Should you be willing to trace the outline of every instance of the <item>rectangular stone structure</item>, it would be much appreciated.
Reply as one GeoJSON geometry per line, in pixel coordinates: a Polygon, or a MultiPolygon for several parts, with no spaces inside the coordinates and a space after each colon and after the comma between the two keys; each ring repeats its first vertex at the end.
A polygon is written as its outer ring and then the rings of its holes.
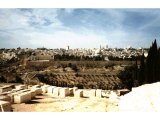
{"type": "Polygon", "coordinates": [[[29,92],[31,90],[25,89],[23,90],[13,91],[9,93],[8,94],[8,95],[11,99],[11,103],[14,103],[14,96],[18,94],[24,93],[25,92],[29,92]]]}
{"type": "Polygon", "coordinates": [[[73,95],[77,89],[78,91],[78,87],[73,87],[73,95]]]}
{"type": "Polygon", "coordinates": [[[74,95],[74,91],[73,88],[69,88],[69,95],[72,96],[74,95]]]}
{"type": "Polygon", "coordinates": [[[29,102],[31,99],[31,92],[23,92],[25,93],[18,94],[14,96],[14,103],[22,103],[29,102]]]}
{"type": "Polygon", "coordinates": [[[59,96],[61,87],[55,87],[53,91],[53,97],[58,97],[59,96]]]}
{"type": "Polygon", "coordinates": [[[96,97],[101,98],[102,96],[102,90],[101,89],[97,89],[96,92],[96,97]]]}
{"type": "Polygon", "coordinates": [[[74,94],[74,97],[78,98],[83,97],[83,90],[76,90],[74,94]]]}
{"type": "Polygon", "coordinates": [[[92,98],[96,96],[96,90],[95,89],[91,89],[89,92],[89,98],[92,98]]]}
{"type": "Polygon", "coordinates": [[[69,95],[69,88],[61,88],[59,93],[59,97],[65,97],[69,95]]]}
{"type": "MultiPolygon", "coordinates": [[[[118,90],[118,94],[119,96],[124,95],[130,92],[130,90],[126,89],[120,89],[122,90],[118,90]]],[[[135,88],[131,88],[133,89],[135,88]]],[[[135,90],[133,90],[133,91],[134,91],[135,90]]]]}
{"type": "Polygon", "coordinates": [[[45,86],[41,86],[43,93],[47,93],[48,92],[48,88],[51,86],[48,85],[43,85],[45,86]]]}
{"type": "Polygon", "coordinates": [[[110,92],[107,90],[102,90],[102,97],[109,98],[109,96],[110,92]]]}
{"type": "Polygon", "coordinates": [[[4,96],[0,96],[0,101],[7,101],[11,103],[11,97],[6,95],[2,95],[4,96]]]}
{"type": "Polygon", "coordinates": [[[91,90],[87,89],[83,89],[83,97],[89,98],[89,91],[91,90]]]}
{"type": "Polygon", "coordinates": [[[12,86],[2,86],[4,87],[0,87],[0,93],[2,93],[7,92],[12,90],[12,86]]]}
{"type": "Polygon", "coordinates": [[[42,86],[38,85],[33,85],[32,88],[40,88],[42,86]]]}
{"type": "Polygon", "coordinates": [[[57,88],[54,86],[50,86],[47,88],[47,92],[50,96],[51,95],[53,94],[54,88],[57,88]]]}
{"type": "Polygon", "coordinates": [[[11,110],[11,103],[7,101],[0,101],[0,112],[11,112],[12,108],[11,110]]]}
{"type": "Polygon", "coordinates": [[[34,88],[31,90],[34,90],[36,94],[37,95],[41,95],[43,93],[42,88],[34,88]]]}
{"type": "Polygon", "coordinates": [[[27,89],[27,86],[25,85],[19,85],[14,87],[17,89],[27,89]]]}
{"type": "Polygon", "coordinates": [[[31,95],[31,99],[35,98],[36,94],[36,91],[34,90],[32,90],[30,91],[31,95]]]}

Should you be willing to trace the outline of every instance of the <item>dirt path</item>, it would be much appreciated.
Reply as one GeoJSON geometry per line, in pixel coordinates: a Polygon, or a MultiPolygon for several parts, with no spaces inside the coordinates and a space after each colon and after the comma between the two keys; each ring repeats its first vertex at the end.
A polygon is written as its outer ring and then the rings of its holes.
{"type": "Polygon", "coordinates": [[[118,108],[116,103],[114,104],[111,103],[108,99],[104,98],[76,98],[72,97],[60,98],[56,98],[45,95],[41,95],[43,96],[36,96],[36,98],[31,101],[27,103],[17,104],[13,104],[12,107],[14,112],[100,112],[113,111],[117,111],[117,107],[118,108]]]}

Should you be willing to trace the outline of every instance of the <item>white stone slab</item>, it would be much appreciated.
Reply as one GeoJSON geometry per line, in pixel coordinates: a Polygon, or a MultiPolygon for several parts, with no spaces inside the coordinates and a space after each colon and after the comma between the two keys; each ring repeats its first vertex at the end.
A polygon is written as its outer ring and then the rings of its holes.
{"type": "Polygon", "coordinates": [[[53,93],[54,88],[57,88],[54,86],[49,86],[47,90],[47,93],[52,95],[53,93]]]}
{"type": "Polygon", "coordinates": [[[0,93],[2,93],[7,92],[12,90],[12,87],[10,86],[2,86],[4,87],[0,87],[0,93]]]}
{"type": "Polygon", "coordinates": [[[4,96],[5,95],[1,96],[0,97],[0,101],[6,101],[11,102],[11,97],[6,95],[4,96]]]}
{"type": "Polygon", "coordinates": [[[69,88],[69,95],[72,96],[74,95],[74,91],[73,88],[69,88]]]}
{"type": "Polygon", "coordinates": [[[92,98],[96,96],[96,90],[95,89],[91,89],[89,92],[89,97],[92,98]]]}
{"type": "Polygon", "coordinates": [[[48,92],[48,88],[51,86],[48,85],[45,85],[41,86],[43,93],[47,93],[48,92]]]}
{"type": "Polygon", "coordinates": [[[55,87],[53,91],[53,95],[54,97],[58,97],[59,96],[61,87],[55,87]]]}
{"type": "Polygon", "coordinates": [[[31,99],[31,93],[30,92],[26,92],[24,93],[18,94],[14,96],[14,103],[22,103],[29,102],[31,99]]]}
{"type": "Polygon", "coordinates": [[[101,98],[102,96],[102,90],[101,89],[97,89],[96,92],[96,97],[101,98]]]}
{"type": "Polygon", "coordinates": [[[41,95],[43,93],[42,88],[34,88],[31,90],[35,90],[36,95],[41,95]]]}
{"type": "Polygon", "coordinates": [[[78,87],[73,87],[73,95],[77,89],[78,91],[78,87]]]}
{"type": "Polygon", "coordinates": [[[76,90],[74,94],[74,97],[78,98],[83,97],[83,90],[76,90]]]}
{"type": "Polygon", "coordinates": [[[36,91],[34,90],[32,90],[30,91],[31,95],[31,99],[35,98],[36,94],[36,91]]]}
{"type": "Polygon", "coordinates": [[[42,86],[38,85],[33,85],[32,88],[40,88],[42,86]]]}
{"type": "Polygon", "coordinates": [[[27,89],[27,86],[25,85],[19,85],[14,87],[17,89],[27,89]]]}
{"type": "Polygon", "coordinates": [[[69,88],[61,88],[59,94],[60,97],[65,97],[69,95],[69,88]]]}

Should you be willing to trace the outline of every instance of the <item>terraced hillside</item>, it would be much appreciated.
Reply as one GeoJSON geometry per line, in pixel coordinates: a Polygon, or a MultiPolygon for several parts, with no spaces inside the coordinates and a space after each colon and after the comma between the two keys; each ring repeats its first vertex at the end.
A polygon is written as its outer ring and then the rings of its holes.
{"type": "Polygon", "coordinates": [[[63,87],[71,87],[75,86],[82,89],[90,89],[88,88],[97,89],[112,90],[124,88],[123,87],[122,81],[116,76],[119,72],[124,70],[124,67],[130,65],[134,64],[134,61],[52,61],[48,62],[44,61],[28,61],[24,63],[26,64],[21,63],[15,64],[10,64],[9,67],[3,68],[1,75],[4,79],[2,80],[5,81],[5,78],[7,82],[20,82],[28,84],[35,84],[46,83],[52,85],[63,87]]]}

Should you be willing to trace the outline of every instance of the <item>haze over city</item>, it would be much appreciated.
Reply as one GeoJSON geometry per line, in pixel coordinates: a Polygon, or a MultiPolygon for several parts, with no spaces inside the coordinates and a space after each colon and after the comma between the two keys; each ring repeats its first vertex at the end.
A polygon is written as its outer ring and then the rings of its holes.
{"type": "Polygon", "coordinates": [[[0,9],[0,48],[15,48],[19,47],[26,48],[35,48],[39,47],[54,48],[65,48],[68,44],[72,50],[72,48],[99,48],[100,45],[105,46],[122,48],[130,46],[137,48],[142,47],[150,47],[152,41],[156,38],[159,44],[160,13],[160,9],[57,9],[53,9],[0,9]]]}

